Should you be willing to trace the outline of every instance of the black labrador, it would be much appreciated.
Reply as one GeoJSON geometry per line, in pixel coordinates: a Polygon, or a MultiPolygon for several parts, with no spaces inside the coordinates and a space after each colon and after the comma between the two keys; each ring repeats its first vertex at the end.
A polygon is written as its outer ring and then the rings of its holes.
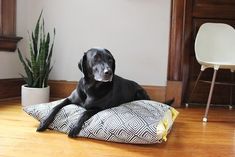
{"type": "MultiPolygon", "coordinates": [[[[80,69],[84,75],[84,77],[80,79],[76,89],[72,92],[70,96],[66,98],[63,102],[53,108],[51,112],[48,116],[45,121],[41,122],[36,131],[43,131],[47,129],[50,124],[53,120],[58,111],[65,106],[71,104],[76,104],[86,109],[83,115],[74,128],[71,129],[68,135],[70,137],[75,137],[79,133],[82,128],[83,123],[91,117],[98,112],[109,108],[118,106],[123,103],[130,102],[136,100],[150,100],[150,99],[145,90],[139,85],[135,82],[120,77],[114,74],[115,70],[115,60],[111,53],[107,49],[99,48],[93,48],[85,52],[83,57],[80,61],[78,65],[80,69]]],[[[174,100],[167,102],[170,104],[174,100]]]]}

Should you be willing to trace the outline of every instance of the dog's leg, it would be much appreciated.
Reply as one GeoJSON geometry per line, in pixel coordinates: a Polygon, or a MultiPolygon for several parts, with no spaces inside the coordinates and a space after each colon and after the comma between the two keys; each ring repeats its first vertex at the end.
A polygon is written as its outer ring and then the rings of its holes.
{"type": "Polygon", "coordinates": [[[97,110],[88,110],[84,112],[84,113],[74,128],[71,129],[68,135],[68,136],[72,138],[76,137],[81,130],[84,123],[86,121],[94,115],[100,111],[97,110]]]}
{"type": "Polygon", "coordinates": [[[50,112],[45,120],[46,121],[41,121],[39,127],[38,126],[37,131],[40,131],[38,132],[46,130],[50,124],[51,123],[52,123],[54,119],[56,114],[58,113],[60,109],[67,105],[71,103],[69,99],[67,97],[66,99],[52,109],[52,111],[50,112]]]}
{"type": "Polygon", "coordinates": [[[150,98],[147,93],[144,89],[140,88],[135,94],[135,96],[134,100],[150,100],[150,98]]]}

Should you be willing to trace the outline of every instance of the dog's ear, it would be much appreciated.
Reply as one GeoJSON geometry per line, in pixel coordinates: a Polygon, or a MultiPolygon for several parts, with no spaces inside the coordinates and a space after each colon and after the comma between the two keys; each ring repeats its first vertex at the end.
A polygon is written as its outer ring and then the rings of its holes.
{"type": "Polygon", "coordinates": [[[115,60],[113,56],[109,50],[105,49],[104,50],[112,57],[113,61],[112,68],[113,73],[115,73],[115,60]]]}
{"type": "Polygon", "coordinates": [[[113,60],[112,69],[113,73],[115,73],[115,60],[113,56],[113,60]]]}
{"type": "Polygon", "coordinates": [[[86,53],[84,53],[83,58],[79,61],[78,66],[80,70],[84,75],[85,78],[87,75],[87,66],[86,68],[87,64],[86,61],[87,63],[87,57],[86,53]]]}

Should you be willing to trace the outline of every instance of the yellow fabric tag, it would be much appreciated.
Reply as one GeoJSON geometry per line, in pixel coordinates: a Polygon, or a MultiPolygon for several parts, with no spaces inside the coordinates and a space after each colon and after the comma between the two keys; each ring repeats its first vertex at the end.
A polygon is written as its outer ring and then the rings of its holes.
{"type": "Polygon", "coordinates": [[[176,118],[179,114],[179,113],[176,109],[172,108],[171,107],[172,117],[172,118],[174,122],[176,118]]]}

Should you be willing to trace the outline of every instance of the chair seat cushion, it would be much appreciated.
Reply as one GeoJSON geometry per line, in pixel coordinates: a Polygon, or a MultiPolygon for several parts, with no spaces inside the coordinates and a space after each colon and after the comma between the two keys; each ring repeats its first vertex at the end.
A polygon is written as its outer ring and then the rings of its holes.
{"type": "MultiPolygon", "coordinates": [[[[174,108],[164,104],[158,102],[146,100],[140,100],[123,104],[119,106],[104,110],[98,113],[85,122],[82,129],[78,135],[80,137],[85,137],[108,141],[118,142],[125,143],[142,144],[146,144],[159,143],[166,140],[166,136],[170,131],[172,127],[174,121],[178,114],[178,113],[174,108]]],[[[68,133],[73,126],[77,123],[79,119],[82,115],[85,109],[81,107],[74,104],[66,106],[59,111],[56,116],[54,120],[50,125],[49,128],[55,130],[65,133],[68,133]]],[[[33,105],[24,107],[23,110],[31,116],[40,121],[44,120],[50,112],[52,108],[60,103],[64,99],[53,102],[33,105]]]]}

